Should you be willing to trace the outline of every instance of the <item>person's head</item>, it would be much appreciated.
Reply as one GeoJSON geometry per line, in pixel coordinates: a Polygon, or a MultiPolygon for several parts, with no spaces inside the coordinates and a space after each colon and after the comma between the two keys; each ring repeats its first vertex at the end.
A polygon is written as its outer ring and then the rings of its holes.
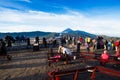
{"type": "Polygon", "coordinates": [[[107,50],[104,50],[104,53],[107,53],[107,50]]]}

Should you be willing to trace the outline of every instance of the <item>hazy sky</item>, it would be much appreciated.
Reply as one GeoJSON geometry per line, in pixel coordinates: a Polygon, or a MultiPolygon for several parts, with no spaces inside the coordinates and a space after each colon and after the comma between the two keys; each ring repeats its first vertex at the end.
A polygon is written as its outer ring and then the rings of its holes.
{"type": "Polygon", "coordinates": [[[0,32],[14,32],[33,31],[43,31],[56,32],[60,32],[67,28],[70,28],[74,30],[81,30],[89,32],[95,34],[102,34],[112,36],[116,36],[120,37],[120,0],[0,0],[0,32]]]}

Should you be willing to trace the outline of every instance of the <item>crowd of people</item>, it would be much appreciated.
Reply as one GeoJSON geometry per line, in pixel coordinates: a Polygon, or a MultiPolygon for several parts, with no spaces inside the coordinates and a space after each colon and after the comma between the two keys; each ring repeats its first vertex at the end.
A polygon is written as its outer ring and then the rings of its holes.
{"type": "MultiPolygon", "coordinates": [[[[62,58],[64,57],[65,59],[64,64],[68,64],[68,62],[67,62],[69,58],[76,59],[78,55],[82,52],[81,47],[86,47],[86,50],[88,53],[91,52],[91,47],[93,50],[94,51],[98,49],[103,49],[104,51],[105,52],[101,52],[100,59],[100,64],[104,66],[105,64],[109,62],[110,56],[109,52],[107,51],[113,51],[111,50],[115,51],[115,60],[119,60],[120,58],[120,43],[119,39],[115,40],[116,39],[104,39],[103,37],[99,36],[96,38],[84,37],[86,38],[82,37],[78,37],[72,36],[66,35],[68,36],[63,36],[59,38],[55,38],[49,39],[44,37],[41,39],[42,41],[42,45],[40,42],[40,40],[39,36],[36,36],[34,39],[33,48],[33,52],[35,47],[35,51],[38,50],[39,50],[39,44],[40,46],[41,44],[43,48],[50,48],[51,52],[52,53],[53,53],[52,49],[53,47],[57,47],[58,48],[58,52],[56,52],[60,54],[54,55],[55,56],[51,57],[51,60],[53,60],[53,62],[58,62],[62,58]],[[73,52],[71,48],[75,48],[75,50],[76,54],[73,54],[73,52]],[[36,45],[37,43],[37,47],[36,49],[36,45]]],[[[10,36],[6,36],[5,39],[0,39],[0,56],[2,55],[6,55],[9,60],[11,60],[11,55],[10,57],[7,53],[7,47],[12,47],[12,43],[17,42],[27,42],[27,46],[30,46],[31,45],[30,38],[28,37],[26,38],[22,36],[20,40],[20,37],[18,36],[17,35],[15,39],[10,36]]]]}
{"type": "Polygon", "coordinates": [[[73,37],[71,38],[63,37],[60,39],[60,43],[58,49],[58,53],[62,53],[64,56],[66,53],[67,57],[71,57],[72,55],[72,57],[76,56],[74,57],[78,56],[74,54],[73,56],[71,49],[70,50],[69,45],[72,45],[76,47],[75,52],[79,54],[80,54],[81,50],[80,51],[81,47],[82,46],[86,46],[86,49],[89,53],[91,49],[90,48],[94,49],[92,50],[94,51],[98,49],[100,49],[104,50],[103,54],[101,51],[100,62],[101,63],[99,64],[104,65],[109,61],[110,57],[110,55],[108,51],[113,51],[116,53],[112,53],[115,55],[115,60],[119,60],[117,59],[120,58],[120,43],[119,39],[115,40],[111,39],[107,39],[109,40],[103,38],[103,37],[100,36],[98,37],[96,39],[94,38],[87,37],[87,38],[78,37],[80,38],[76,37],[78,38],[73,37]]]}
{"type": "MultiPolygon", "coordinates": [[[[76,36],[64,35],[66,36],[61,36],[58,38],[53,38],[51,39],[43,37],[42,40],[42,45],[44,46],[41,46],[46,48],[49,47],[53,48],[51,47],[58,47],[58,45],[60,49],[60,47],[64,47],[63,51],[63,55],[64,53],[71,54],[69,49],[71,48],[69,47],[71,44],[72,48],[75,48],[75,51],[78,53],[82,52],[81,51],[81,46],[86,46],[86,49],[89,53],[91,49],[90,50],[91,46],[93,50],[94,51],[98,49],[110,50],[115,50],[116,52],[116,56],[119,56],[119,52],[120,42],[118,38],[117,40],[110,38],[112,39],[104,39],[103,37],[99,36],[95,38],[86,37],[82,37],[76,36]]],[[[27,41],[27,46],[31,45],[30,40],[30,38],[29,37],[21,36],[22,37],[16,36],[14,39],[12,36],[8,36],[8,34],[3,41],[3,39],[0,40],[0,54],[4,53],[5,55],[7,52],[6,47],[11,47],[13,42],[17,42],[21,41],[22,42],[27,41]]],[[[38,48],[39,48],[40,42],[39,43],[40,39],[39,36],[36,36],[34,42],[34,44],[38,44],[38,48]]]]}

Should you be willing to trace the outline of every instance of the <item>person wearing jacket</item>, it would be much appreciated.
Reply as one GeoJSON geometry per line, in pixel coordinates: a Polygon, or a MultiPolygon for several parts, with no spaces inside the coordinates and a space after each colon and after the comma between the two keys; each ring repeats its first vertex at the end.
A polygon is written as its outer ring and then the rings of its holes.
{"type": "Polygon", "coordinates": [[[107,51],[108,50],[103,50],[105,51],[101,54],[100,59],[100,61],[101,65],[105,65],[109,60],[109,55],[107,51]]]}

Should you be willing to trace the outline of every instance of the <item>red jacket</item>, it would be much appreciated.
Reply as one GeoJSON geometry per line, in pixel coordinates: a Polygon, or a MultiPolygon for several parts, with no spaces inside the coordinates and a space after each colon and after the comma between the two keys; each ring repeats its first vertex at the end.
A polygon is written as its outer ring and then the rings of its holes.
{"type": "Polygon", "coordinates": [[[83,40],[82,36],[81,38],[80,36],[80,42],[84,41],[83,40]]]}
{"type": "Polygon", "coordinates": [[[115,47],[116,45],[118,48],[119,44],[119,41],[116,41],[115,43],[115,47]]]}
{"type": "Polygon", "coordinates": [[[108,62],[109,60],[109,54],[108,53],[105,53],[101,54],[101,55],[100,59],[101,57],[101,62],[104,63],[108,62]]]}

